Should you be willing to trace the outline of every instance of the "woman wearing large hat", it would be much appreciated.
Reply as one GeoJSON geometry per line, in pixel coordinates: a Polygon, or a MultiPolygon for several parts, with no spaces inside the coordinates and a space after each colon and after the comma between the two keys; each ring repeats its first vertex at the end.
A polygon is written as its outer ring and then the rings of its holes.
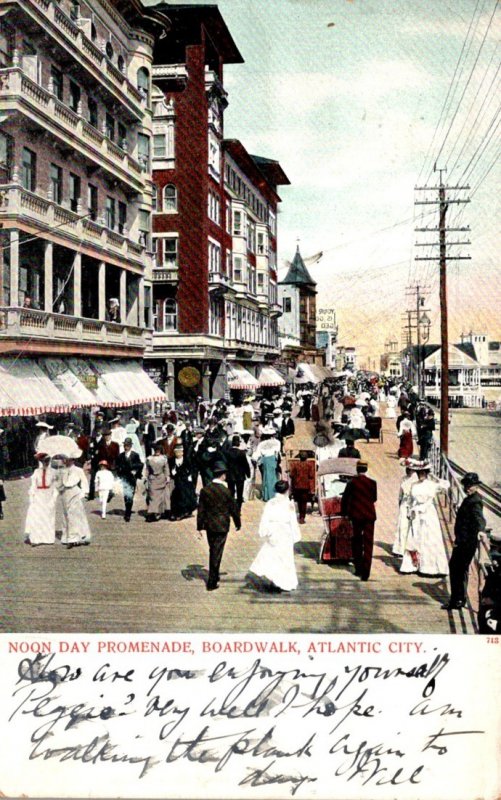
{"type": "Polygon", "coordinates": [[[446,575],[448,571],[448,561],[441,527],[435,502],[436,497],[439,493],[448,489],[450,485],[448,481],[439,479],[431,476],[431,467],[429,463],[424,461],[415,461],[413,467],[416,471],[418,480],[411,486],[409,506],[409,531],[406,540],[400,573],[419,573],[432,576],[439,576],[446,575]]]}

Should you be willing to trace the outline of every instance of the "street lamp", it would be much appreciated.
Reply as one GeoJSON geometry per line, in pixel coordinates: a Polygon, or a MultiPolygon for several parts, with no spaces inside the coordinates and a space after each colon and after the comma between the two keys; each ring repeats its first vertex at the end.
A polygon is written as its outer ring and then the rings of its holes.
{"type": "Polygon", "coordinates": [[[418,320],[418,390],[418,395],[424,399],[425,388],[424,357],[424,353],[422,349],[422,345],[426,344],[429,340],[431,325],[431,321],[425,310],[418,320]]]}

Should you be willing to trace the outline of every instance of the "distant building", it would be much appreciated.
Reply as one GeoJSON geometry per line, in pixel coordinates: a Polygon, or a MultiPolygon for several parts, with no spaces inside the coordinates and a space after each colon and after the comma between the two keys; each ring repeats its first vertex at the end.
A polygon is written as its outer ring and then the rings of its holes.
{"type": "Polygon", "coordinates": [[[279,322],[280,341],[283,359],[292,364],[298,361],[307,361],[322,364],[322,353],[317,350],[316,335],[316,283],[310,275],[301,255],[298,244],[297,249],[286,276],[278,285],[278,297],[282,312],[279,322]]]}
{"type": "Polygon", "coordinates": [[[348,370],[346,371],[356,372],[358,368],[358,357],[356,348],[352,346],[344,346],[338,345],[335,362],[336,362],[336,370],[341,371],[348,370]]]}
{"type": "Polygon", "coordinates": [[[403,373],[402,366],[402,361],[400,353],[398,341],[396,340],[387,340],[385,343],[385,350],[380,359],[380,370],[381,374],[389,378],[400,379],[403,373]]]}
{"type": "Polygon", "coordinates": [[[461,343],[472,346],[474,350],[476,359],[480,364],[480,369],[481,385],[486,387],[501,386],[501,343],[498,341],[491,341],[489,336],[484,333],[475,333],[471,331],[467,334],[461,333],[461,343]]]}

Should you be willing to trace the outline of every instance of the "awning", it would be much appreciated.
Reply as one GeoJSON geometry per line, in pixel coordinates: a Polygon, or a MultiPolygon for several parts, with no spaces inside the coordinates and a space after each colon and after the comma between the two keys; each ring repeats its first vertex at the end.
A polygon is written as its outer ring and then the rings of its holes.
{"type": "Polygon", "coordinates": [[[300,362],[297,367],[295,382],[297,384],[312,383],[317,384],[322,382],[327,378],[331,378],[333,377],[331,369],[326,367],[304,362],[300,362]]]}
{"type": "Polygon", "coordinates": [[[277,370],[270,366],[263,366],[259,374],[258,379],[260,386],[284,386],[286,382],[284,378],[280,374],[277,370]]]}
{"type": "Polygon", "coordinates": [[[72,408],[87,407],[95,406],[98,402],[96,395],[87,385],[85,385],[75,372],[71,369],[68,361],[62,358],[39,358],[38,364],[48,376],[55,386],[65,397],[70,404],[72,408]]]}
{"type": "Polygon", "coordinates": [[[70,411],[71,405],[63,394],[52,382],[48,376],[33,359],[25,358],[1,358],[0,363],[0,414],[4,416],[31,416],[49,413],[66,413],[70,411]]]}
{"type": "Polygon", "coordinates": [[[259,387],[259,381],[247,370],[241,365],[237,363],[232,363],[227,365],[227,378],[228,388],[235,390],[255,389],[259,387]]]}
{"type": "Polygon", "coordinates": [[[92,362],[92,368],[97,376],[97,387],[95,391],[99,403],[104,406],[123,407],[148,403],[155,401],[166,401],[166,395],[145,372],[139,362],[131,360],[117,361],[108,361],[97,359],[92,362]]]}

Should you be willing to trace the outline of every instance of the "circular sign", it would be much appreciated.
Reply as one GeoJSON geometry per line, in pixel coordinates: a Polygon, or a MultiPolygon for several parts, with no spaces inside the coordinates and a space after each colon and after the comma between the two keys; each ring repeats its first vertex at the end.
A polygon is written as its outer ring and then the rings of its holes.
{"type": "Polygon", "coordinates": [[[181,369],[178,375],[178,379],[181,384],[182,385],[189,388],[196,386],[200,382],[201,376],[199,370],[194,367],[187,366],[181,369]]]}

